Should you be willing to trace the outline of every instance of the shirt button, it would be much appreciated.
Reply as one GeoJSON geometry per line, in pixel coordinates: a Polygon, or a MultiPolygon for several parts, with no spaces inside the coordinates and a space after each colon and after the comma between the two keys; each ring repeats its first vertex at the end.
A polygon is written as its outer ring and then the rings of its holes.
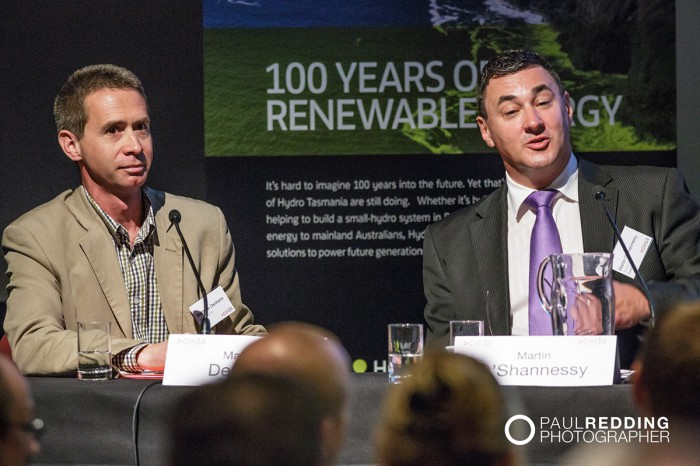
{"type": "Polygon", "coordinates": [[[137,305],[141,303],[141,299],[137,297],[136,299],[135,297],[133,301],[135,305],[136,303],[137,305]]]}

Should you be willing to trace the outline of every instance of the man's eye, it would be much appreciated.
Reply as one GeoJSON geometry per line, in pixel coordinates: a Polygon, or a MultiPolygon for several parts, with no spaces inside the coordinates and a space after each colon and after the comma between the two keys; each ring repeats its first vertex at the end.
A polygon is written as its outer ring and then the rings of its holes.
{"type": "Polygon", "coordinates": [[[116,134],[118,130],[116,127],[110,127],[105,131],[109,134],[116,134]]]}

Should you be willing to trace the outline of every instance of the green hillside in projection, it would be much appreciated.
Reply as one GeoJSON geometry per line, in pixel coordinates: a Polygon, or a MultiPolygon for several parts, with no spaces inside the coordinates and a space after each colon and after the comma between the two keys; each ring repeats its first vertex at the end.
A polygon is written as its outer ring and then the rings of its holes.
{"type": "MultiPolygon", "coordinates": [[[[627,122],[639,118],[640,109],[628,104],[629,79],[626,74],[578,70],[561,49],[556,32],[548,25],[526,25],[519,27],[486,26],[463,30],[443,31],[431,28],[204,29],[205,124],[205,151],[208,156],[250,155],[303,155],[484,153],[487,149],[476,128],[474,94],[478,65],[496,52],[512,48],[531,48],[548,57],[559,72],[576,108],[571,138],[575,150],[581,152],[608,151],[654,151],[675,149],[675,142],[640,133],[627,122]]],[[[675,115],[667,115],[668,125],[675,125],[675,115]]]]}

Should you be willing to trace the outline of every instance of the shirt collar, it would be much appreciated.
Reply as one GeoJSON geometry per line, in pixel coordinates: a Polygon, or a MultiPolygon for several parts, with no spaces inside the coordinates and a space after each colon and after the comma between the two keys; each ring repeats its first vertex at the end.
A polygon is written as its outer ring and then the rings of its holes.
{"type": "MultiPolygon", "coordinates": [[[[569,202],[578,203],[579,199],[578,190],[578,161],[574,154],[572,153],[567,165],[564,169],[547,188],[559,190],[560,194],[557,199],[564,199],[569,202]]],[[[529,210],[527,206],[523,204],[526,198],[536,190],[524,186],[514,181],[506,171],[506,182],[508,190],[508,207],[510,212],[514,212],[518,221],[525,212],[529,210]]]]}
{"type": "MultiPolygon", "coordinates": [[[[117,243],[124,242],[128,243],[129,238],[128,233],[124,227],[108,215],[96,202],[91,196],[85,187],[81,186],[89,202],[106,226],[109,232],[117,243]]],[[[144,222],[138,233],[135,243],[139,241],[144,241],[150,238],[155,229],[155,217],[150,200],[147,195],[146,191],[142,186],[141,192],[145,214],[144,222]]]]}

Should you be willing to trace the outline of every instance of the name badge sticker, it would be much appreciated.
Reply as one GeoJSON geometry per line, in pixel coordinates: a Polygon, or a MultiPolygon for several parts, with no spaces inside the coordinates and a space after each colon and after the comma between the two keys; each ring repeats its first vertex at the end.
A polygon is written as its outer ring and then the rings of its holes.
{"type": "MultiPolygon", "coordinates": [[[[626,225],[621,233],[622,238],[634,262],[634,264],[638,269],[649,249],[653,243],[653,238],[635,230],[626,225]]],[[[621,244],[618,242],[613,251],[613,270],[623,274],[631,278],[635,278],[635,273],[625,254],[621,244]]]]}
{"type": "MultiPolygon", "coordinates": [[[[209,315],[208,315],[211,327],[212,327],[231,314],[236,310],[221,286],[218,286],[207,295],[209,311],[209,315]]],[[[190,311],[199,325],[201,325],[203,318],[203,299],[201,299],[189,307],[190,311]]]]}

